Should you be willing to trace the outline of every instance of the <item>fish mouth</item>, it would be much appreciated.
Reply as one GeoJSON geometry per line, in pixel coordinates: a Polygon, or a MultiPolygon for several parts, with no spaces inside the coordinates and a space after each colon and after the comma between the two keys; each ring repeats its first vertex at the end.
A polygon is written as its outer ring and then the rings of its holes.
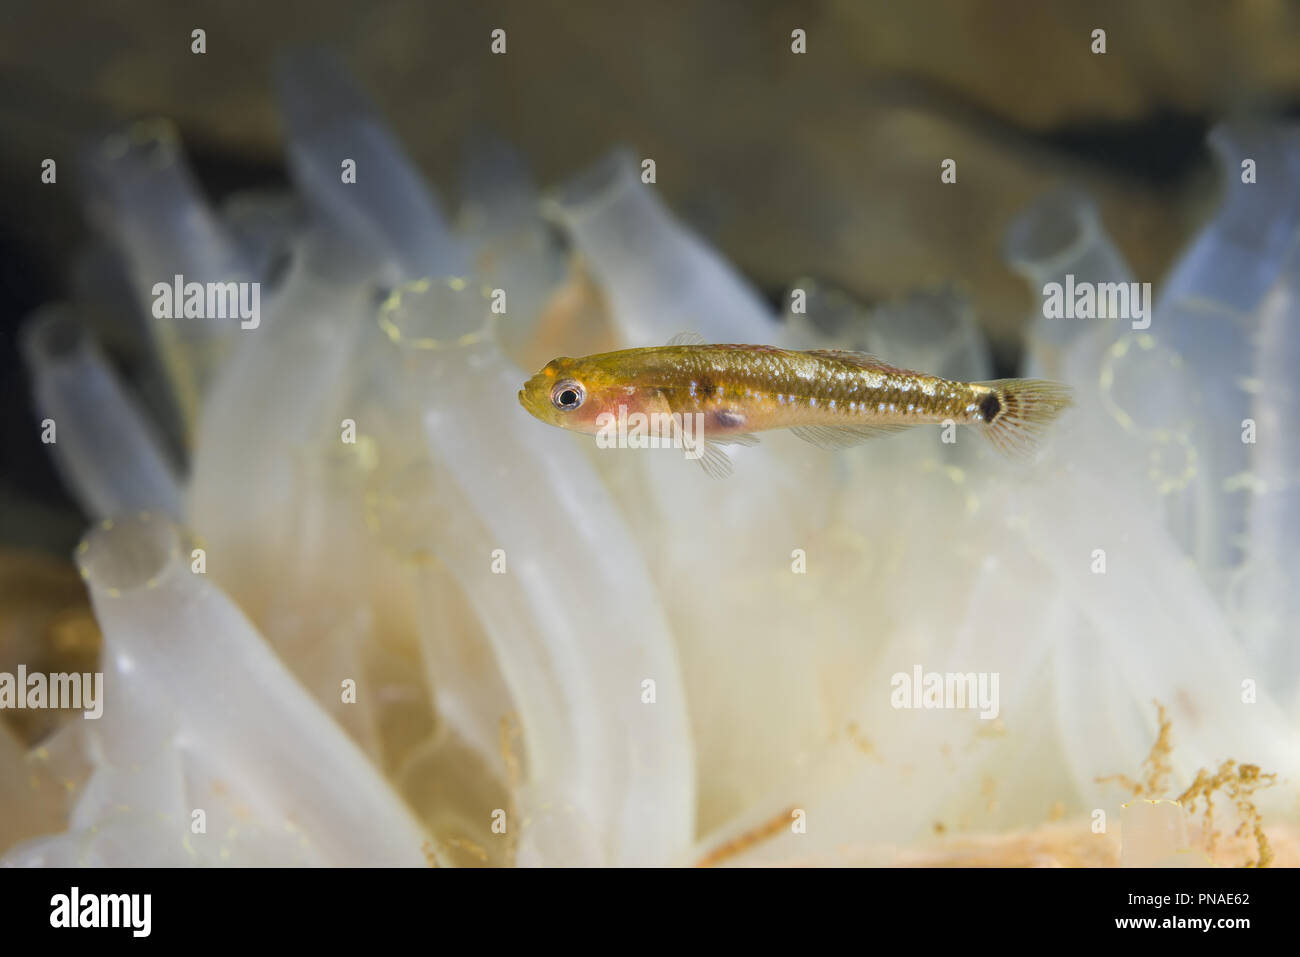
{"type": "Polygon", "coordinates": [[[518,398],[521,406],[536,414],[534,410],[540,406],[544,398],[549,392],[548,384],[540,373],[529,378],[518,391],[518,398]]]}
{"type": "Polygon", "coordinates": [[[526,383],[525,386],[518,391],[518,399],[520,406],[534,416],[539,416],[537,396],[534,390],[530,390],[526,383]]]}

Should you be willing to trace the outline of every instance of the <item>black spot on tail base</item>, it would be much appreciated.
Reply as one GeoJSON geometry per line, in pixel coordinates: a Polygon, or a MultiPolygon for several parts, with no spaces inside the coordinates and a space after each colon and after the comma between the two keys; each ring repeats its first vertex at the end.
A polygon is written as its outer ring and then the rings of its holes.
{"type": "Polygon", "coordinates": [[[983,421],[990,424],[1002,411],[1002,404],[995,392],[990,392],[980,400],[979,407],[983,421]]]}

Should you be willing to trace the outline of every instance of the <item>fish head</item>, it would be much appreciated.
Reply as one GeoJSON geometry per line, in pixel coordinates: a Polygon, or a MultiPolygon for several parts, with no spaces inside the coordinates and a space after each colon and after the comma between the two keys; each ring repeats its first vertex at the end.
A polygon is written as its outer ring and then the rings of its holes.
{"type": "Polygon", "coordinates": [[[645,395],[615,366],[596,357],[577,359],[562,357],[553,360],[526,382],[518,394],[520,404],[535,417],[548,424],[573,431],[594,434],[600,431],[610,419],[601,416],[613,415],[616,419],[621,411],[628,414],[639,411],[649,412],[654,401],[645,395]]]}

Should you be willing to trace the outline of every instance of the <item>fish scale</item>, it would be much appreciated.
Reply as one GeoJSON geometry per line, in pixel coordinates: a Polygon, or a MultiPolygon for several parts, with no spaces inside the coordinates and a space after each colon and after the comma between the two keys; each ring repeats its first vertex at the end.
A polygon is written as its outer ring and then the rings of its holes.
{"type": "Polygon", "coordinates": [[[950,381],[927,374],[884,366],[870,370],[849,360],[805,353],[744,346],[677,346],[646,350],[634,379],[644,388],[660,390],[675,413],[721,408],[744,417],[747,427],[757,429],[803,425],[835,425],[853,421],[878,425],[903,425],[952,420],[963,423],[982,419],[979,401],[992,391],[989,387],[950,381]]]}

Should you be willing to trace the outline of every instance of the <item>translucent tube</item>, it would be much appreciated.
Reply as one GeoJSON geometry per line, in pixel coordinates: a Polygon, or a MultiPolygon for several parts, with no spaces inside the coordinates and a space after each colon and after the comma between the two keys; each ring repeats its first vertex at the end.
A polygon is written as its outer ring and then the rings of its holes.
{"type": "Polygon", "coordinates": [[[561,221],[609,295],[625,347],[659,346],[681,331],[697,332],[711,342],[749,342],[779,344],[784,330],[775,323],[771,310],[740,276],[714,251],[675,220],[651,188],[641,182],[638,162],[626,151],[616,152],[565,186],[545,202],[549,213],[561,221]]]}
{"type": "Polygon", "coordinates": [[[478,289],[457,280],[401,286],[382,310],[381,323],[398,350],[410,406],[418,409],[431,463],[446,475],[451,487],[439,494],[448,519],[443,558],[480,614],[518,711],[528,751],[530,805],[540,820],[561,816],[549,826],[538,824],[522,839],[521,860],[558,862],[594,852],[602,862],[617,864],[667,864],[688,847],[693,831],[694,771],[686,708],[674,645],[645,565],[617,511],[577,447],[540,427],[516,402],[523,375],[505,361],[490,334],[488,304],[478,289]],[[504,560],[504,573],[493,573],[494,558],[504,560]]]}
{"type": "Polygon", "coordinates": [[[471,138],[463,165],[462,202],[458,223],[461,234],[472,251],[475,278],[487,286],[499,290],[496,338],[511,361],[533,370],[556,356],[601,350],[595,338],[570,325],[574,313],[564,308],[545,315],[550,298],[565,276],[565,257],[555,231],[540,217],[538,195],[524,160],[509,144],[498,138],[482,135],[471,138]],[[543,359],[534,354],[554,335],[556,344],[543,359]]]}
{"type": "Polygon", "coordinates": [[[1143,395],[1133,397],[1148,409],[1157,402],[1182,407],[1193,459],[1188,501],[1194,533],[1189,547],[1220,598],[1229,575],[1242,564],[1248,497],[1239,485],[1249,466],[1249,446],[1242,442],[1242,424],[1251,414],[1252,397],[1249,390],[1253,374],[1252,320],[1208,298],[1181,298],[1157,310],[1152,325],[1153,340],[1173,358],[1173,364],[1166,364],[1166,374],[1150,382],[1143,395]]]}
{"type": "Polygon", "coordinates": [[[155,284],[164,283],[172,287],[178,274],[187,282],[257,281],[239,248],[219,222],[187,169],[174,126],[164,120],[142,121],[106,139],[88,160],[90,216],[117,242],[128,260],[137,303],[148,312],[155,345],[170,379],[186,426],[194,427],[202,397],[232,345],[239,328],[239,319],[163,317],[154,312],[155,284]]]}
{"type": "Polygon", "coordinates": [[[96,518],[142,509],[154,509],[177,518],[181,512],[181,491],[151,423],[143,415],[95,344],[90,340],[68,308],[56,306],[43,310],[28,320],[22,335],[22,350],[32,381],[37,414],[51,421],[53,440],[49,447],[61,477],[88,516],[96,518]]]}
{"type": "Polygon", "coordinates": [[[287,189],[248,189],[231,194],[222,203],[220,212],[221,220],[256,274],[269,280],[282,278],[280,272],[293,255],[295,245],[306,226],[306,212],[297,195],[287,189]]]}
{"type": "Polygon", "coordinates": [[[836,348],[863,351],[883,357],[899,367],[922,370],[948,378],[973,381],[991,378],[992,370],[987,342],[974,317],[970,301],[952,286],[940,285],[919,288],[897,300],[869,308],[854,300],[848,292],[811,277],[800,277],[787,292],[785,319],[800,348],[836,348]],[[797,300],[801,311],[795,313],[791,307],[797,300]]]}
{"type": "Polygon", "coordinates": [[[1082,283],[1130,283],[1133,279],[1131,270],[1106,233],[1094,203],[1083,191],[1066,187],[1043,196],[1018,215],[1007,231],[1003,252],[1009,266],[1026,280],[1034,305],[1027,331],[1030,347],[1026,374],[1056,379],[1081,388],[1095,388],[1097,371],[1106,347],[1131,327],[1124,319],[1049,317],[1045,314],[1048,284],[1057,284],[1065,297],[1082,283]]]}
{"type": "MultiPolygon", "coordinates": [[[[239,557],[273,583],[256,589],[259,630],[314,698],[390,776],[395,773],[410,751],[428,736],[433,719],[418,643],[417,606],[429,596],[411,585],[409,563],[385,549],[372,533],[379,511],[366,506],[384,493],[371,480],[379,470],[371,416],[355,407],[351,410],[368,429],[354,445],[334,436],[294,448],[283,517],[256,545],[260,550],[239,557]],[[339,694],[340,675],[354,676],[367,692],[345,701],[339,694]]],[[[496,754],[497,722],[509,709],[508,702],[493,712],[491,734],[484,745],[490,754],[496,754]]],[[[484,684],[475,673],[455,690],[475,696],[484,684]]],[[[408,522],[421,503],[413,499],[401,517],[408,522]]],[[[468,628],[458,629],[452,637],[469,641],[468,628]]],[[[455,789],[444,783],[442,793],[455,789]]]]}
{"type": "MultiPolygon", "coordinates": [[[[1191,490],[1196,532],[1192,550],[1220,598],[1245,559],[1241,551],[1250,499],[1244,479],[1250,468],[1250,445],[1242,441],[1243,424],[1258,398],[1249,391],[1255,378],[1260,302],[1283,268],[1288,245],[1300,222],[1300,127],[1227,124],[1216,127],[1208,139],[1222,172],[1222,196],[1218,210],[1173,267],[1162,290],[1149,333],[1178,356],[1185,370],[1186,389],[1178,399],[1193,408],[1200,427],[1195,438],[1197,470],[1191,490]]],[[[1273,343],[1261,354],[1265,363],[1280,345],[1273,343]]]]}
{"type": "Polygon", "coordinates": [[[1300,555],[1300,441],[1295,426],[1300,414],[1300,385],[1296,384],[1300,365],[1300,231],[1279,280],[1259,309],[1251,420],[1240,423],[1233,435],[1250,453],[1248,544],[1248,564],[1237,593],[1243,598],[1237,611],[1248,643],[1265,672],[1267,685],[1296,711],[1300,713],[1300,645],[1295,636],[1296,621],[1300,618],[1300,599],[1292,572],[1300,555]],[[1254,435],[1246,434],[1252,424],[1254,435]]]}
{"type": "Polygon", "coordinates": [[[987,343],[975,320],[971,303],[950,286],[915,291],[900,301],[881,306],[873,311],[866,329],[866,351],[884,357],[901,367],[918,369],[948,378],[966,381],[976,381],[990,378],[992,370],[987,343]]]}
{"type": "Polygon", "coordinates": [[[213,574],[254,620],[265,626],[264,612],[283,547],[292,547],[288,528],[294,487],[294,457],[302,449],[331,439],[341,449],[346,414],[339,409],[339,394],[358,334],[372,310],[372,293],[365,283],[347,283],[323,270],[309,235],[303,242],[278,293],[267,305],[261,328],[251,330],[214,385],[201,421],[189,497],[188,523],[205,541],[214,558],[213,574]]]}
{"type": "Polygon", "coordinates": [[[318,51],[304,51],[283,58],[276,69],[276,90],[285,125],[289,162],[295,183],[322,228],[321,235],[334,238],[332,266],[353,273],[363,264],[379,268],[385,282],[458,274],[465,268],[464,254],[446,224],[434,196],[370,102],[335,59],[318,51]]]}
{"type": "Polygon", "coordinates": [[[494,652],[484,633],[485,621],[500,629],[519,631],[527,628],[526,619],[509,617],[511,608],[478,589],[466,597],[458,587],[458,556],[471,553],[490,537],[446,473],[436,469],[422,450],[418,428],[395,434],[365,415],[372,428],[379,426],[376,444],[385,467],[376,470],[376,483],[367,489],[367,520],[385,549],[396,555],[415,598],[421,659],[426,671],[426,682],[440,718],[455,728],[460,738],[476,747],[481,755],[493,759],[500,751],[500,721],[513,707],[494,652]]]}
{"type": "MultiPolygon", "coordinates": [[[[796,769],[739,815],[742,829],[766,819],[783,827],[740,859],[747,863],[843,863],[846,848],[871,848],[880,851],[930,838],[937,822],[977,821],[980,829],[1012,826],[1060,795],[1060,758],[1050,723],[1039,720],[1048,697],[1043,678],[1053,651],[1052,634],[1058,615],[1057,595],[1029,585],[1020,572],[1034,565],[1027,557],[1008,552],[981,559],[974,574],[955,579],[945,566],[944,580],[953,600],[917,611],[913,604],[906,627],[871,629],[890,614],[878,606],[897,587],[907,591],[913,579],[904,569],[882,581],[876,602],[865,599],[851,614],[868,636],[884,644],[864,680],[857,681],[848,714],[840,714],[824,696],[817,702],[825,727],[837,729],[832,735],[818,734],[796,769]],[[910,704],[896,703],[894,674],[911,678],[918,663],[928,672],[972,673],[988,668],[1001,680],[994,688],[998,720],[980,720],[970,710],[913,710],[910,704]],[[791,812],[770,816],[781,807],[807,812],[808,833],[791,836],[791,812]],[[1014,794],[998,788],[995,809],[990,782],[1015,780],[1014,794]],[[863,795],[878,795],[873,814],[861,814],[863,795]],[[827,832],[810,825],[817,819],[836,822],[827,832]],[[998,620],[999,628],[989,631],[987,621],[998,620]]],[[[841,671],[853,668],[853,658],[842,651],[824,666],[841,671]]],[[[701,845],[712,848],[738,829],[732,821],[701,845]]],[[[765,748],[772,748],[772,735],[764,735],[765,748]]],[[[790,702],[780,716],[789,720],[790,702]]]]}
{"type": "Polygon", "coordinates": [[[1071,448],[1076,461],[1089,456],[1113,469],[1113,481],[1126,474],[1140,497],[1147,497],[1163,512],[1165,527],[1184,553],[1196,558],[1200,544],[1218,517],[1197,509],[1208,479],[1203,463],[1205,423],[1198,418],[1192,401],[1196,385],[1189,377],[1187,367],[1179,355],[1148,333],[1126,333],[1108,349],[1103,358],[1099,399],[1083,398],[1090,405],[1077,413],[1084,427],[1096,425],[1090,433],[1080,429],[1087,441],[1071,448]],[[1104,424],[1091,421],[1099,412],[1104,424]]]}
{"type": "Polygon", "coordinates": [[[499,136],[478,132],[468,138],[461,167],[461,224],[473,232],[508,232],[538,215],[538,197],[535,183],[525,160],[511,144],[499,136]]]}
{"type": "MultiPolygon", "coordinates": [[[[1234,637],[1223,614],[1191,566],[1141,504],[1118,496],[1110,477],[1078,468],[1060,474],[1055,482],[1023,489],[1018,499],[1025,509],[1023,529],[1033,533],[1025,540],[1056,574],[1060,585],[1089,626],[1066,637],[1087,641],[1087,650],[1073,653],[1105,658],[1109,666],[1070,671],[1075,703],[1091,702],[1092,711],[1114,715],[1120,723],[1111,730],[1108,767],[1076,765],[1079,787],[1086,794],[1094,777],[1141,766],[1156,732],[1151,700],[1165,704],[1178,732],[1178,746],[1171,758],[1175,773],[1189,782],[1199,767],[1213,767],[1227,755],[1290,775],[1300,768],[1300,744],[1277,702],[1263,689],[1252,703],[1243,704],[1247,678],[1258,684],[1263,674],[1234,637]],[[1140,712],[1143,724],[1135,727],[1125,716],[1140,712]]],[[[1068,737],[1062,744],[1072,756],[1096,752],[1098,745],[1068,737]]]]}
{"type": "Polygon", "coordinates": [[[1162,287],[1156,312],[1181,300],[1207,300],[1240,315],[1252,313],[1276,278],[1292,237],[1300,221],[1300,125],[1270,125],[1232,123],[1216,126],[1207,139],[1222,173],[1222,200],[1218,211],[1172,268],[1162,287]],[[1247,161],[1252,165],[1254,179],[1247,183],[1247,161]]]}
{"type": "Polygon", "coordinates": [[[1104,463],[1116,484],[1163,511],[1167,527],[1186,553],[1194,556],[1208,518],[1196,508],[1201,476],[1200,433],[1188,397],[1194,391],[1187,366],[1156,330],[1146,285],[1136,283],[1130,269],[1105,232],[1093,201],[1079,190],[1068,188],[1046,195],[1020,215],[1008,231],[1003,252],[1012,268],[1026,278],[1037,310],[1030,322],[1027,374],[1058,379],[1075,388],[1074,405],[1057,430],[1057,443],[1072,460],[1104,463]],[[1095,315],[1071,317],[1071,311],[1092,296],[1095,315]],[[1058,295],[1064,315],[1047,315],[1048,302],[1058,295]]]}
{"type": "MultiPolygon", "coordinates": [[[[201,575],[193,573],[176,527],[147,513],[101,524],[79,546],[76,556],[104,636],[106,660],[148,694],[158,716],[175,715],[182,740],[248,801],[262,825],[297,830],[331,865],[425,865],[423,830],[366,758],[300,686],[237,607],[201,575]]],[[[119,707],[108,699],[104,709],[119,707]]]]}

